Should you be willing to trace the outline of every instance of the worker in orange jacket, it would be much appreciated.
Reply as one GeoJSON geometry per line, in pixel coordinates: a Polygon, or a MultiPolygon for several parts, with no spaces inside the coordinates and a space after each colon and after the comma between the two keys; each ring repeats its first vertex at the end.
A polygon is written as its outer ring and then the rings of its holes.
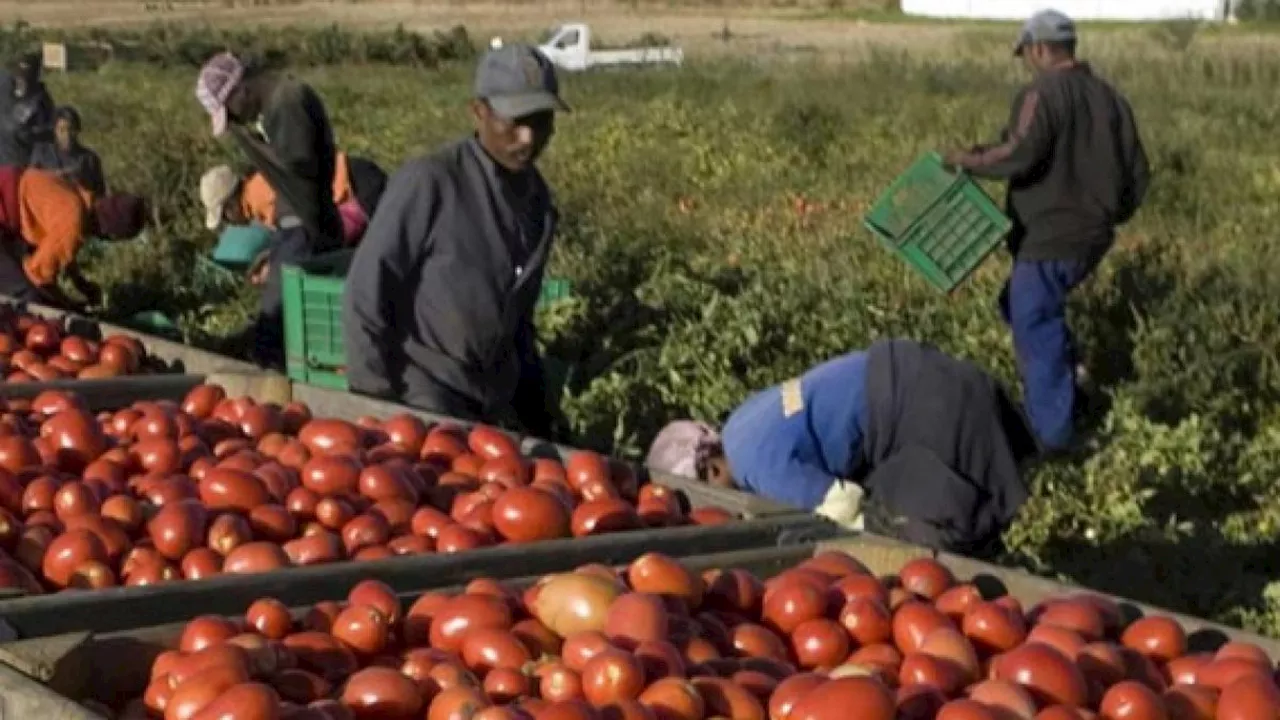
{"type": "Polygon", "coordinates": [[[0,165],[0,293],[22,300],[40,302],[72,309],[81,309],[60,291],[56,281],[64,274],[91,305],[101,302],[101,290],[81,273],[75,257],[86,238],[97,237],[109,240],[130,239],[139,234],[146,225],[147,207],[143,198],[127,194],[109,194],[98,197],[47,170],[0,165]]]}
{"type": "MultiPolygon", "coordinates": [[[[223,165],[210,169],[201,179],[201,199],[206,211],[206,228],[219,232],[225,225],[245,225],[256,223],[269,229],[276,228],[276,193],[262,174],[257,171],[242,177],[229,166],[223,165]]],[[[344,246],[354,246],[361,238],[386,184],[387,174],[375,163],[363,157],[351,157],[339,151],[336,156],[333,184],[333,198],[342,221],[344,246]]],[[[251,266],[250,277],[253,284],[260,284],[266,279],[265,252],[260,253],[251,266]]]]}

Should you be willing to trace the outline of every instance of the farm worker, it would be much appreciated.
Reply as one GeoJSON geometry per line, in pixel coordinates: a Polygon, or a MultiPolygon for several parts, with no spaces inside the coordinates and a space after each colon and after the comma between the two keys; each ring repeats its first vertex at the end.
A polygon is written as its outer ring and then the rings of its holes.
{"type": "MultiPolygon", "coordinates": [[[[206,212],[205,225],[211,231],[220,231],[227,225],[239,226],[255,223],[274,230],[277,225],[276,193],[261,173],[253,172],[246,176],[238,175],[230,166],[221,165],[207,171],[201,178],[200,195],[206,212]]],[[[337,205],[341,219],[343,245],[353,246],[361,239],[388,179],[385,171],[370,159],[337,152],[334,177],[332,183],[333,201],[337,205]]],[[[253,263],[251,274],[256,285],[265,281],[267,264],[265,253],[253,263]]]]}
{"type": "Polygon", "coordinates": [[[0,166],[25,166],[29,163],[32,150],[37,143],[53,140],[54,106],[48,90],[41,80],[42,58],[39,53],[28,53],[22,55],[10,64],[6,72],[0,73],[0,166]]]}
{"type": "Polygon", "coordinates": [[[98,197],[106,194],[106,186],[101,161],[97,153],[81,144],[79,137],[82,125],[78,111],[70,106],[61,106],[55,112],[54,136],[53,141],[39,143],[33,150],[30,163],[31,167],[50,171],[98,197]]]}
{"type": "Polygon", "coordinates": [[[56,280],[63,273],[92,305],[101,301],[101,290],[82,275],[75,258],[84,240],[89,237],[119,240],[134,238],[144,228],[147,216],[146,204],[140,197],[126,194],[114,194],[97,197],[47,170],[2,166],[0,170],[0,292],[24,300],[48,303],[68,308],[77,306],[60,292],[56,280]]]}
{"type": "MultiPolygon", "coordinates": [[[[226,164],[209,169],[201,178],[200,195],[206,211],[205,222],[208,229],[216,231],[227,225],[240,225],[256,222],[272,229],[276,228],[277,210],[277,196],[266,178],[256,170],[243,177],[226,164]]],[[[387,177],[385,171],[370,159],[337,152],[332,184],[333,200],[339,211],[343,227],[342,236],[344,245],[355,245],[361,237],[386,185],[387,177]]]]}
{"type": "Polygon", "coordinates": [[[1031,430],[1004,388],[977,365],[950,357],[929,344],[894,338],[825,362],[777,386],[752,395],[730,415],[720,435],[705,424],[684,420],[667,425],[656,437],[645,461],[649,469],[696,478],[722,488],[735,488],[816,513],[848,527],[889,534],[914,543],[974,555],[990,554],[1028,495],[1019,467],[1038,450],[1031,430]]]}
{"type": "Polygon", "coordinates": [[[394,175],[350,266],[344,300],[344,324],[348,382],[352,390],[458,418],[499,422],[512,415],[529,432],[546,438],[555,423],[534,338],[533,314],[559,217],[547,185],[535,164],[554,134],[556,112],[569,110],[560,97],[555,69],[543,54],[528,45],[512,44],[488,51],[478,64],[470,107],[475,134],[405,164],[394,175]]]}
{"type": "Polygon", "coordinates": [[[1014,50],[1034,72],[1034,79],[1018,93],[1002,143],[946,154],[946,161],[977,176],[1008,179],[1007,211],[1014,223],[1007,241],[1014,260],[1011,275],[1000,297],[1001,312],[1012,332],[1029,418],[1042,444],[1052,452],[1070,447],[1077,408],[1077,360],[1065,314],[1068,293],[1089,277],[1113,243],[1115,228],[1131,219],[1144,198],[1151,178],[1147,160],[1129,103],[1075,55],[1077,36],[1073,21],[1061,13],[1049,10],[1037,13],[1025,23],[1014,50]]]}
{"type": "Polygon", "coordinates": [[[238,57],[224,51],[203,65],[196,84],[196,96],[211,118],[213,134],[218,138],[229,131],[238,145],[276,193],[276,229],[270,242],[267,270],[255,331],[255,359],[266,366],[283,366],[282,302],[280,265],[303,261],[316,254],[339,248],[342,240],[342,221],[331,195],[337,155],[332,128],[325,107],[318,94],[308,85],[291,76],[243,64],[238,57]],[[259,123],[262,134],[251,127],[259,123]]]}

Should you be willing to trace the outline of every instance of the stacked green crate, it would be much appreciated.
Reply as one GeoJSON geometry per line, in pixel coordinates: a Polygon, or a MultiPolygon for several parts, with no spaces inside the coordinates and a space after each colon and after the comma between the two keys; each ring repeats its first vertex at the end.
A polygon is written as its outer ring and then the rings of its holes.
{"type": "MultiPolygon", "coordinates": [[[[287,374],[293,380],[332,389],[346,390],[348,386],[343,371],[346,359],[342,328],[342,307],[345,278],[354,250],[341,250],[295,265],[285,265],[282,269],[282,290],[287,374]]],[[[538,304],[546,304],[570,297],[570,282],[560,278],[545,278],[538,304]]]]}

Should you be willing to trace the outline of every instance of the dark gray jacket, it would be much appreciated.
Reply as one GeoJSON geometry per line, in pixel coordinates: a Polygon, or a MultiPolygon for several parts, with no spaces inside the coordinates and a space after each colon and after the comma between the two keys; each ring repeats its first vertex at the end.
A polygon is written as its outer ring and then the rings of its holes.
{"type": "Polygon", "coordinates": [[[866,386],[868,419],[863,442],[863,477],[856,478],[868,492],[867,528],[919,544],[969,554],[984,554],[1011,522],[1029,494],[1018,466],[1039,450],[1023,414],[996,380],[971,362],[951,358],[933,346],[908,340],[881,341],[869,349],[866,386]]]}
{"type": "Polygon", "coordinates": [[[323,101],[310,86],[290,76],[281,76],[262,108],[262,128],[266,135],[265,140],[249,127],[232,125],[232,135],[253,164],[263,175],[277,195],[277,218],[296,217],[310,234],[315,252],[337,248],[342,238],[342,223],[333,199],[332,186],[337,153],[332,127],[323,101]]]}
{"type": "Polygon", "coordinates": [[[91,192],[97,197],[106,195],[106,186],[100,157],[92,150],[80,144],[64,153],[55,142],[42,142],[35,146],[30,156],[29,167],[40,169],[49,170],[91,192]]]}
{"type": "Polygon", "coordinates": [[[532,318],[558,219],[545,180],[531,168],[529,212],[521,216],[507,197],[497,168],[474,139],[466,139],[403,165],[390,180],[351,265],[346,282],[343,317],[349,387],[356,392],[395,399],[416,407],[459,417],[497,422],[510,410],[531,433],[546,433],[550,423],[540,362],[534,344],[532,318]]]}
{"type": "Polygon", "coordinates": [[[43,83],[37,83],[22,99],[13,96],[13,77],[11,73],[0,70],[0,166],[7,165],[24,167],[29,163],[32,150],[37,143],[53,140],[54,108],[51,96],[43,83]]]}

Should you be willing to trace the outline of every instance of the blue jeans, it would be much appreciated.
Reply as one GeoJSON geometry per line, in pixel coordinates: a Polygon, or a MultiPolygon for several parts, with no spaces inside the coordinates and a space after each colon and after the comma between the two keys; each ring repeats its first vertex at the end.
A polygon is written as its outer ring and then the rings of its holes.
{"type": "Polygon", "coordinates": [[[1040,442],[1049,450],[1063,450],[1071,444],[1077,390],[1075,373],[1076,351],[1066,318],[1066,304],[1069,293],[1089,276],[1097,265],[1096,261],[1015,261],[1011,275],[1000,297],[1002,315],[1011,328],[1019,370],[1024,384],[1024,400],[1029,420],[1040,442]]]}

